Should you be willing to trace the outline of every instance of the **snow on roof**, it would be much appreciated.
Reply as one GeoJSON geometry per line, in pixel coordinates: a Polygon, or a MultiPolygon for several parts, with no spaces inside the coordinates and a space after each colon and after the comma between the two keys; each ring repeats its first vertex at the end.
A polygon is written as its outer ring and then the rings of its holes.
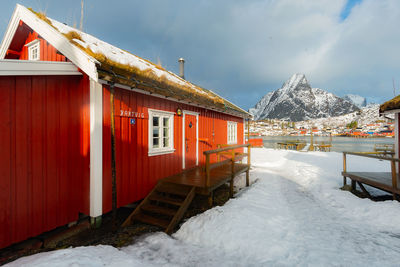
{"type": "Polygon", "coordinates": [[[194,90],[195,90],[199,93],[205,94],[205,92],[197,88],[189,82],[184,80],[175,74],[165,70],[161,67],[154,64],[137,56],[112,45],[95,37],[91,35],[78,30],[67,25],[59,22],[53,19],[49,18],[53,26],[58,29],[61,33],[66,34],[72,32],[76,32],[80,35],[80,39],[71,39],[80,45],[85,48],[90,49],[93,53],[97,53],[102,54],[107,58],[112,61],[116,62],[123,65],[127,65],[136,67],[142,71],[149,70],[153,72],[159,77],[165,75],[167,79],[175,83],[182,85],[190,86],[194,90]]]}
{"type": "Polygon", "coordinates": [[[47,17],[30,9],[35,14],[65,36],[74,45],[81,49],[90,57],[94,58],[97,63],[97,68],[100,78],[107,81],[115,82],[159,94],[168,97],[172,97],[201,105],[213,107],[226,112],[230,111],[241,116],[250,117],[249,113],[216,94],[210,91],[195,85],[189,82],[157,65],[101,40],[91,35],[47,17]]]}

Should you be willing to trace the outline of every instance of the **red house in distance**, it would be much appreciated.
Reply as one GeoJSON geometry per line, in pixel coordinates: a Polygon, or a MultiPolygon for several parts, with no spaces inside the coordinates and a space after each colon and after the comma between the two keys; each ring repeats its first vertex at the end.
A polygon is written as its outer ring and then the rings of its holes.
{"type": "Polygon", "coordinates": [[[217,148],[217,144],[244,144],[244,121],[252,116],[242,109],[212,92],[191,83],[157,65],[25,7],[17,5],[10,21],[0,48],[0,146],[2,150],[0,156],[0,239],[0,248],[77,220],[80,212],[95,219],[111,210],[111,110],[110,91],[115,90],[114,107],[118,208],[144,198],[160,179],[206,163],[203,151],[217,148]]]}

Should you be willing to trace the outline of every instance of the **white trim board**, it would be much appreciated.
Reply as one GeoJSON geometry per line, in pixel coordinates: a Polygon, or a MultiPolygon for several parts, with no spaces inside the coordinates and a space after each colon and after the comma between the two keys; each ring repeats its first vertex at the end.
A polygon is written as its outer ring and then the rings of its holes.
{"type": "Polygon", "coordinates": [[[0,76],[11,76],[34,75],[82,75],[82,74],[75,65],[70,62],[61,62],[39,61],[17,60],[0,60],[0,76]]]}
{"type": "Polygon", "coordinates": [[[400,109],[394,109],[392,110],[388,110],[381,113],[379,114],[382,115],[387,115],[396,113],[400,113],[400,109]]]}
{"type": "Polygon", "coordinates": [[[84,52],[80,49],[69,42],[69,40],[58,31],[42,20],[24,6],[17,4],[0,47],[0,59],[4,59],[18,27],[20,19],[22,21],[41,36],[56,49],[59,51],[92,79],[97,82],[98,80],[98,75],[96,65],[95,65],[98,61],[84,52]]]}
{"type": "Polygon", "coordinates": [[[103,88],[101,84],[91,79],[90,82],[90,217],[97,217],[102,215],[102,207],[103,203],[102,192],[103,174],[102,170],[103,160],[103,111],[103,88]]]}
{"type": "Polygon", "coordinates": [[[185,116],[186,114],[196,116],[196,166],[198,166],[199,156],[199,114],[200,113],[186,110],[183,110],[182,115],[182,168],[184,169],[186,168],[185,163],[185,116]]]}

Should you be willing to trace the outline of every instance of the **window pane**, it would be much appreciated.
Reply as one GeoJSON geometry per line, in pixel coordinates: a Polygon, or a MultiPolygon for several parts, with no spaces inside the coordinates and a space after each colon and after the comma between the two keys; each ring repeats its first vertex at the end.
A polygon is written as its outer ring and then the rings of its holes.
{"type": "Polygon", "coordinates": [[[169,118],[163,118],[163,126],[165,127],[169,127],[169,118]]]}
{"type": "Polygon", "coordinates": [[[154,115],[153,120],[153,126],[159,126],[159,117],[155,117],[154,115]]]}
{"type": "Polygon", "coordinates": [[[169,137],[169,128],[163,128],[163,136],[165,137],[169,137]]]}
{"type": "Polygon", "coordinates": [[[153,138],[153,148],[158,148],[159,146],[159,138],[153,138]]]}
{"type": "Polygon", "coordinates": [[[153,138],[158,138],[159,136],[159,128],[158,127],[154,127],[153,130],[153,138]]]}
{"type": "Polygon", "coordinates": [[[169,147],[169,138],[164,138],[164,147],[169,147]]]}

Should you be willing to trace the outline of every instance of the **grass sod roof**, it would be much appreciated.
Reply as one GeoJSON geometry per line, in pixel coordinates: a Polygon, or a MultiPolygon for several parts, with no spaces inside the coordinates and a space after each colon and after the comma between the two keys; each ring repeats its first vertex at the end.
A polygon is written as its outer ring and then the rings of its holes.
{"type": "Polygon", "coordinates": [[[107,81],[121,84],[164,96],[207,107],[221,111],[234,114],[241,117],[250,117],[249,113],[216,94],[199,86],[193,84],[166,70],[160,66],[130,53],[130,52],[117,48],[83,32],[61,24],[53,19],[49,19],[44,13],[36,12],[29,8],[29,10],[59,32],[74,45],[99,62],[96,66],[98,71],[99,79],[107,81]],[[101,50],[93,51],[93,47],[86,43],[83,37],[89,37],[96,40],[103,45],[105,44],[115,50],[125,54],[130,58],[134,57],[149,66],[148,68],[143,68],[143,63],[140,67],[133,64],[119,62],[114,60],[101,50]]]}
{"type": "Polygon", "coordinates": [[[388,101],[387,101],[381,105],[380,106],[379,113],[383,113],[387,111],[393,110],[400,109],[400,94],[392,99],[388,101]]]}

